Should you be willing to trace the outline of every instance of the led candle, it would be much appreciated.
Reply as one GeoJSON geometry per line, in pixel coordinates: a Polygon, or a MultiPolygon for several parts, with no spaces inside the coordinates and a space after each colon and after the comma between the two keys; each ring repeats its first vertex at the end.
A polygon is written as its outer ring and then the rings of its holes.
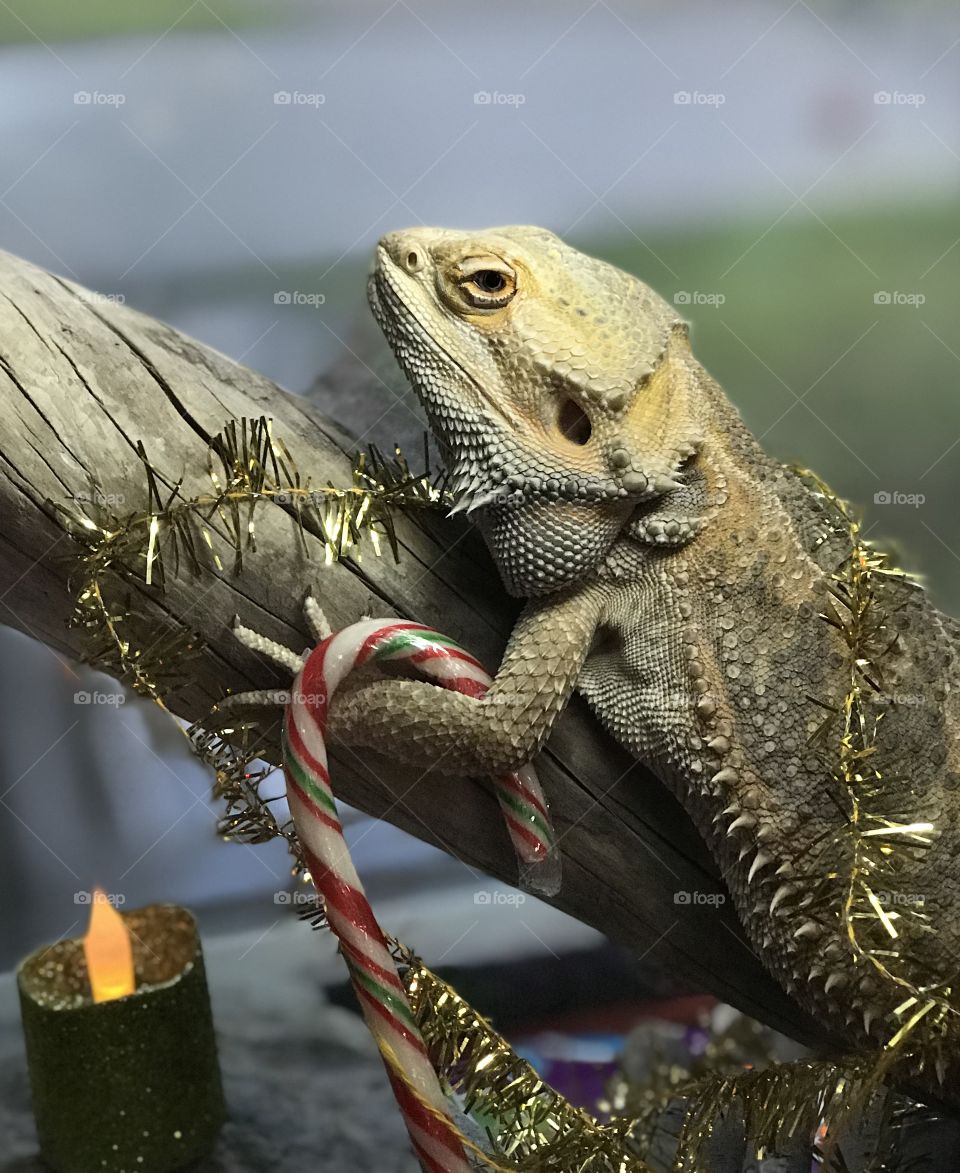
{"type": "Polygon", "coordinates": [[[168,1173],[191,1163],[211,1150],[225,1112],[202,954],[194,920],[188,911],[172,905],[156,905],[125,913],[117,912],[99,892],[93,901],[90,930],[84,939],[63,940],[30,956],[19,969],[18,982],[36,1124],[41,1154],[57,1173],[168,1173]]]}

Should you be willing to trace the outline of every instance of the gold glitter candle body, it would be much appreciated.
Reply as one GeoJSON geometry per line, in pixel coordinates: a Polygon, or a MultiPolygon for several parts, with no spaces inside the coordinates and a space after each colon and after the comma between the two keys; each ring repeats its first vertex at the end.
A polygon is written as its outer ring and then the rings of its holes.
{"type": "Polygon", "coordinates": [[[184,1167],[210,1151],[226,1114],[204,968],[196,924],[189,912],[173,905],[155,905],[121,915],[130,932],[135,973],[135,992],[95,1003],[81,940],[65,940],[32,955],[19,968],[18,983],[35,1117],[42,1156],[57,1173],[164,1173],[184,1167]]]}

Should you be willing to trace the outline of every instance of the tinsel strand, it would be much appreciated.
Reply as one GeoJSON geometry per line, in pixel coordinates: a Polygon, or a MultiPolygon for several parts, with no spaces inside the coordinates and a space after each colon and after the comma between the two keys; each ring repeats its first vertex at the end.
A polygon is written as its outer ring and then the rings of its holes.
{"type": "Polygon", "coordinates": [[[327,563],[350,553],[359,559],[364,536],[379,555],[382,541],[399,557],[393,509],[434,507],[448,500],[442,477],[413,473],[398,448],[389,460],[374,445],[355,456],[349,487],[315,486],[301,473],[268,418],[229,420],[209,444],[205,469],[214,492],[184,497],[181,480],[173,481],[154,467],[141,441],[136,448],[144,472],[146,508],[120,516],[113,511],[112,498],[94,483],[86,496],[50,503],[82,548],[71,581],[75,600],[71,624],[87,633],[83,659],[110,672],[136,691],[160,704],[190,678],[190,667],[203,650],[196,634],[172,627],[139,648],[129,633],[140,616],[128,598],[114,602],[109,583],[155,586],[162,595],[167,575],[178,576],[183,561],[194,575],[202,575],[207,555],[219,571],[224,567],[217,547],[224,544],[232,550],[234,574],[242,569],[245,550],[256,550],[256,510],[265,501],[289,510],[304,550],[308,531],[323,539],[327,563]]]}
{"type": "Polygon", "coordinates": [[[870,967],[883,982],[898,989],[902,997],[894,1013],[887,1042],[874,1074],[877,1081],[887,1073],[897,1052],[909,1043],[918,1057],[930,1060],[941,1070],[946,1033],[956,1031],[958,1010],[949,984],[928,982],[917,972],[904,938],[936,931],[928,915],[906,900],[895,902],[900,912],[888,913],[877,896],[880,880],[886,893],[896,893],[901,872],[928,848],[937,829],[932,822],[904,819],[885,812],[884,807],[906,791],[903,780],[885,774],[877,762],[876,734],[880,718],[870,715],[868,701],[883,696],[883,658],[892,644],[876,583],[882,577],[906,577],[864,540],[859,522],[819,478],[809,473],[803,474],[850,532],[851,554],[834,576],[830,610],[820,616],[840,633],[848,647],[849,681],[839,714],[826,705],[829,714],[813,739],[824,743],[839,724],[832,774],[840,789],[848,817],[831,849],[851,862],[844,875],[836,873],[823,877],[809,914],[830,919],[839,893],[841,929],[855,963],[870,967]]]}

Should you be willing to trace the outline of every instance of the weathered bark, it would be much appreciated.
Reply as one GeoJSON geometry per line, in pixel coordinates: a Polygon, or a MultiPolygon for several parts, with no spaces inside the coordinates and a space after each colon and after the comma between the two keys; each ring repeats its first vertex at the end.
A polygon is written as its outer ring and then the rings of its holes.
{"type": "MultiPolygon", "coordinates": [[[[185,496],[207,491],[206,444],[232,418],[270,416],[301,471],[317,484],[350,482],[349,442],[334,424],[266,379],[148,317],[111,303],[11,256],[0,253],[0,408],[4,425],[0,449],[0,619],[73,656],[82,654],[82,634],[66,625],[73,603],[67,580],[80,549],[49,502],[88,492],[93,475],[104,493],[124,493],[124,511],[145,506],[144,479],[135,444],[142,439],[153,465],[174,480],[182,475],[185,496]]],[[[573,702],[537,763],[563,846],[564,883],[555,903],[643,956],[652,952],[683,986],[709,991],[799,1038],[815,1038],[816,1029],[773,983],[746,944],[729,902],[722,906],[676,903],[675,893],[722,891],[715,869],[683,812],[660,784],[602,733],[581,703],[573,702]]],[[[207,647],[200,670],[172,705],[185,718],[201,718],[224,691],[279,686],[288,683],[237,644],[229,631],[232,616],[293,648],[309,642],[300,617],[302,596],[312,586],[335,628],[366,614],[397,614],[433,624],[458,639],[489,666],[496,667],[515,613],[475,535],[441,518],[397,517],[402,561],[371,557],[324,566],[322,540],[308,534],[312,560],[303,558],[291,518],[281,505],[264,504],[257,515],[257,552],[246,558],[241,575],[209,566],[202,576],[171,576],[164,593],[140,583],[136,605],[148,618],[147,640],[176,625],[198,631],[207,647]]],[[[334,788],[345,800],[444,848],[473,867],[513,882],[517,869],[488,781],[467,779],[455,784],[400,768],[395,763],[333,747],[334,788]]]]}

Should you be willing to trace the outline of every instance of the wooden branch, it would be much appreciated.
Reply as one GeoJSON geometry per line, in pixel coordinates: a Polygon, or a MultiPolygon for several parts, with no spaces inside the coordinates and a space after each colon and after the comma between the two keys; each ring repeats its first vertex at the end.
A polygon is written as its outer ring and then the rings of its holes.
{"type": "MultiPolygon", "coordinates": [[[[94,476],[104,493],[124,494],[121,513],[145,507],[144,476],[135,445],[142,440],[153,465],[192,496],[207,491],[207,443],[232,418],[270,416],[300,469],[317,484],[350,482],[349,440],[301,399],[167,326],[0,252],[0,409],[4,425],[0,446],[0,619],[72,656],[82,654],[82,634],[66,626],[73,602],[67,579],[80,551],[49,502],[88,492],[94,476]]],[[[676,893],[723,891],[714,866],[681,809],[659,782],[603,734],[580,702],[573,702],[537,763],[562,843],[564,879],[556,904],[676,976],[678,986],[709,991],[802,1040],[816,1037],[816,1027],[779,990],[746,944],[731,907],[676,902],[676,893]]],[[[491,667],[496,667],[516,612],[475,534],[440,518],[397,517],[402,561],[370,555],[325,567],[322,540],[308,534],[311,559],[303,558],[290,514],[280,505],[264,504],[257,515],[257,547],[238,576],[211,567],[200,577],[170,576],[165,593],[141,583],[136,603],[148,618],[143,640],[182,625],[198,632],[207,646],[200,671],[171,707],[189,720],[204,716],[224,691],[283,686],[288,682],[236,643],[229,628],[233,617],[285,644],[303,648],[309,641],[301,619],[301,599],[313,587],[335,629],[368,614],[407,616],[447,631],[491,667]]],[[[342,751],[333,753],[334,787],[345,800],[447,850],[474,868],[513,882],[517,869],[488,781],[442,782],[369,755],[342,751]]]]}

